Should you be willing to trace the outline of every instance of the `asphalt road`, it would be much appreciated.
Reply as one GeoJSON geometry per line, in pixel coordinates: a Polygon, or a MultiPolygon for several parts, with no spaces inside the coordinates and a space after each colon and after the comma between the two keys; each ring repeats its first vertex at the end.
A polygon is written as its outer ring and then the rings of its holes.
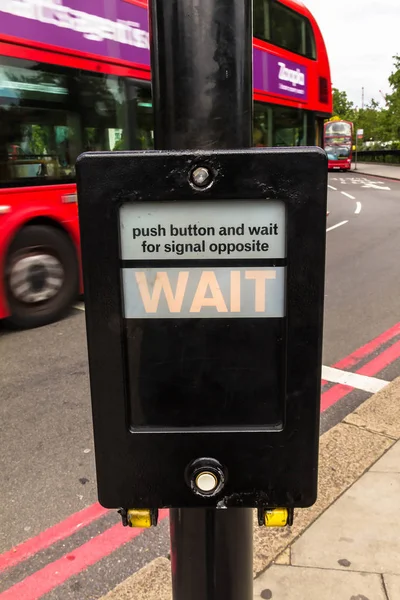
{"type": "MultiPolygon", "coordinates": [[[[0,408],[1,430],[0,445],[2,525],[0,529],[0,554],[65,519],[70,515],[96,502],[95,476],[83,311],[73,309],[68,317],[61,322],[36,330],[17,332],[8,330],[0,323],[0,373],[1,389],[0,408]]],[[[400,306],[399,292],[400,264],[398,258],[400,243],[400,182],[349,174],[330,175],[325,314],[324,365],[332,365],[399,322],[400,306]]],[[[96,599],[154,557],[168,553],[167,524],[165,520],[157,529],[150,530],[127,545],[115,544],[116,550],[100,560],[86,560],[84,573],[71,571],[65,581],[44,596],[48,599],[96,599]]],[[[46,579],[46,566],[67,554],[71,563],[81,556],[75,549],[89,542],[88,555],[96,556],[96,538],[119,521],[115,513],[109,513],[81,528],[77,527],[72,536],[56,541],[30,558],[3,574],[0,583],[0,600],[2,591],[32,575],[34,585],[39,585],[34,574],[39,572],[46,579]]],[[[329,408],[322,422],[325,430],[366,398],[366,394],[360,391],[349,395],[336,410],[329,408]]],[[[389,380],[399,374],[397,362],[384,369],[383,378],[389,380]]],[[[24,597],[18,589],[6,599],[24,597]]]]}
{"type": "Polygon", "coordinates": [[[323,364],[332,364],[394,324],[399,316],[398,281],[400,270],[398,255],[400,236],[400,182],[351,174],[332,174],[329,179],[328,208],[330,212],[328,219],[328,229],[344,221],[348,222],[328,232],[327,253],[324,346],[323,364]]]}

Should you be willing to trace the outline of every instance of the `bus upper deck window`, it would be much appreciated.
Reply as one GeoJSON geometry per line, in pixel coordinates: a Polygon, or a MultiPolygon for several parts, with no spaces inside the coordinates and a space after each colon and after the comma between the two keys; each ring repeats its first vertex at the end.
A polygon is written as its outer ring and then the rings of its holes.
{"type": "Polygon", "coordinates": [[[270,8],[271,30],[271,39],[272,43],[298,54],[304,54],[304,18],[276,2],[272,2],[270,8]]]}
{"type": "Polygon", "coordinates": [[[270,5],[270,0],[253,0],[253,32],[254,36],[264,40],[269,41],[270,39],[270,19],[269,15],[270,5]]]}
{"type": "Polygon", "coordinates": [[[306,32],[306,56],[311,59],[316,60],[316,46],[314,34],[310,22],[307,21],[306,32]]]}

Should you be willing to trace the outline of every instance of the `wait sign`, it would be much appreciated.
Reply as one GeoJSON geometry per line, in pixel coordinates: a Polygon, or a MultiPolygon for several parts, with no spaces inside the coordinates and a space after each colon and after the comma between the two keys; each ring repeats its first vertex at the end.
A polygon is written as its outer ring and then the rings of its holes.
{"type": "Polygon", "coordinates": [[[231,202],[227,211],[226,202],[202,202],[161,203],[122,205],[120,212],[120,229],[124,309],[126,318],[248,318],[283,317],[285,313],[285,271],[286,245],[285,206],[283,202],[231,202]]]}

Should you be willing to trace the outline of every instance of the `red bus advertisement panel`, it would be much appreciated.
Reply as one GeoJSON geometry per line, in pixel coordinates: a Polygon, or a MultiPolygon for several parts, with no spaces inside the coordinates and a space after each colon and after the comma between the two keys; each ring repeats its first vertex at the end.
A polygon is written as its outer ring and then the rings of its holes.
{"type": "MultiPolygon", "coordinates": [[[[140,0],[109,0],[102,2],[94,0],[2,0],[0,4],[0,39],[18,43],[34,43],[36,47],[61,51],[117,64],[149,70],[150,66],[148,11],[140,0]]],[[[270,43],[257,40],[254,52],[254,87],[256,92],[282,98],[292,103],[311,104],[310,109],[327,114],[331,113],[330,82],[329,68],[325,45],[317,25],[309,11],[292,0],[283,0],[282,6],[302,14],[312,25],[317,61],[298,55],[270,43]]]]}
{"type": "Polygon", "coordinates": [[[0,0],[0,31],[16,40],[30,41],[60,50],[76,51],[83,55],[89,55],[112,59],[150,66],[149,50],[148,10],[125,0],[33,0],[0,0]]]}

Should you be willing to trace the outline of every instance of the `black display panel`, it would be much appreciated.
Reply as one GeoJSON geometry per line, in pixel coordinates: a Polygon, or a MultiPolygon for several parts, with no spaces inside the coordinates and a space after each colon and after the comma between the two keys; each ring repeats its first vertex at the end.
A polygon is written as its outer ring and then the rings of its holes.
{"type": "Polygon", "coordinates": [[[218,429],[241,428],[273,429],[283,427],[284,409],[285,319],[275,319],[266,323],[256,319],[213,320],[212,332],[206,319],[169,320],[129,320],[126,324],[128,372],[128,392],[132,428],[147,427],[151,428],[218,429]]]}

